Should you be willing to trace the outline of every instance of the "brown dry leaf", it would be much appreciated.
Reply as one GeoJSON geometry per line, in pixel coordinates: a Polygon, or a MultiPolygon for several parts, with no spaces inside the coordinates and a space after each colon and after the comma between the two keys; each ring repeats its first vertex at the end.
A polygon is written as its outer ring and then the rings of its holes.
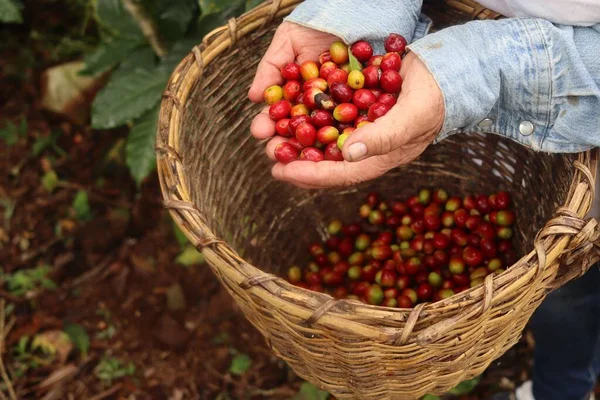
{"type": "Polygon", "coordinates": [[[79,370],[79,368],[73,364],[68,364],[52,372],[48,377],[38,384],[37,390],[46,390],[55,386],[56,385],[65,383],[72,380],[75,376],[79,370]]]}
{"type": "Polygon", "coordinates": [[[74,122],[80,124],[84,124],[88,121],[90,114],[90,105],[97,91],[101,88],[105,81],[106,74],[94,77],[84,76],[78,74],[84,67],[84,61],[74,61],[67,63],[61,64],[48,69],[42,74],[41,95],[43,108],[61,115],[65,116],[74,122]]]}

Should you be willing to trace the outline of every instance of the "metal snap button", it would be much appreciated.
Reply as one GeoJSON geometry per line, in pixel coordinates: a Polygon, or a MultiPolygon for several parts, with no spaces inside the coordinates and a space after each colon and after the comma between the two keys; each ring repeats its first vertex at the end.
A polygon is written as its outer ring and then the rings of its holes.
{"type": "Polygon", "coordinates": [[[534,131],[534,125],[529,121],[522,121],[519,126],[519,131],[523,136],[527,136],[531,135],[534,131]]]}
{"type": "Polygon", "coordinates": [[[480,128],[490,128],[493,124],[494,123],[493,119],[489,118],[486,118],[481,121],[480,122],[478,125],[480,128]]]}

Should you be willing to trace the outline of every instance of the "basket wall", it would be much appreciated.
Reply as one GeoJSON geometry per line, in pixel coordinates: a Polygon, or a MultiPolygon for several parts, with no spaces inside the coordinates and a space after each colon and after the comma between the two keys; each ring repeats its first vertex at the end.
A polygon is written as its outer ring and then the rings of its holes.
{"type": "MultiPolygon", "coordinates": [[[[568,156],[535,153],[511,141],[490,135],[460,133],[429,149],[418,161],[393,171],[378,180],[345,189],[305,191],[271,179],[270,162],[264,155],[264,145],[248,135],[251,119],[262,107],[248,102],[246,95],[257,65],[283,15],[287,14],[298,1],[280,1],[264,6],[221,29],[183,61],[173,75],[163,101],[158,136],[159,174],[166,204],[184,232],[203,250],[211,267],[250,320],[261,331],[274,352],[287,361],[298,374],[340,398],[411,399],[427,393],[442,393],[465,379],[478,374],[517,341],[527,320],[552,286],[558,270],[558,257],[573,235],[583,228],[582,218],[591,203],[596,156],[590,153],[568,156]],[[438,303],[418,306],[412,311],[364,305],[355,301],[333,300],[330,296],[299,289],[276,277],[292,264],[305,262],[307,244],[324,236],[325,226],[333,216],[352,221],[366,192],[376,189],[385,196],[405,198],[423,186],[443,188],[456,195],[503,190],[512,192],[518,214],[517,243],[522,259],[505,273],[487,278],[485,284],[438,303]],[[535,241],[540,254],[533,251],[536,234],[554,218],[552,235],[535,241]],[[557,211],[562,204],[569,205],[569,224],[557,211]]],[[[440,1],[426,5],[446,22],[475,17],[499,17],[469,1],[457,2],[459,9],[440,1]]]]}

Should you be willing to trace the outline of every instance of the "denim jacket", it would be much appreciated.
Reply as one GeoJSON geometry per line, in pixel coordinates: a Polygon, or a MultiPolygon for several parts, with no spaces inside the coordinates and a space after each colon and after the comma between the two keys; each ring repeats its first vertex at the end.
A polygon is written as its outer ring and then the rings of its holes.
{"type": "Polygon", "coordinates": [[[475,21],[427,34],[432,22],[421,13],[422,0],[307,0],[295,9],[285,20],[337,35],[348,44],[360,39],[373,42],[377,54],[383,54],[383,39],[391,32],[400,33],[411,43],[409,47],[426,65],[436,79],[444,96],[446,113],[443,127],[435,142],[462,131],[487,132],[502,135],[538,151],[567,153],[584,151],[600,145],[600,23],[589,27],[578,27],[554,24],[540,18],[509,18],[496,21],[475,21]]]}

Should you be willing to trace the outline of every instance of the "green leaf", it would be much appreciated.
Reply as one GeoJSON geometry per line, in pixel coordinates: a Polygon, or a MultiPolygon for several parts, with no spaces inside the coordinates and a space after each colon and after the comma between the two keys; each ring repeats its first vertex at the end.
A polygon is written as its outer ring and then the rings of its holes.
{"type": "Polygon", "coordinates": [[[264,0],[248,0],[246,1],[245,10],[248,11],[256,7],[262,3],[263,3],[264,0]]]}
{"type": "Polygon", "coordinates": [[[20,12],[21,5],[14,0],[0,0],[0,22],[7,23],[23,23],[22,17],[21,10],[20,12]]]}
{"type": "Polygon", "coordinates": [[[237,375],[241,375],[245,373],[250,367],[253,362],[247,354],[240,353],[235,356],[232,361],[229,370],[232,374],[237,375]]]}
{"type": "Polygon", "coordinates": [[[79,190],[76,194],[73,201],[72,206],[76,213],[76,217],[78,220],[85,221],[89,220],[92,218],[90,206],[89,205],[87,192],[83,190],[79,190]]]}
{"type": "Polygon", "coordinates": [[[174,220],[173,223],[173,229],[175,237],[177,241],[183,249],[185,245],[189,243],[189,240],[175,222],[174,220]]]}
{"type": "Polygon", "coordinates": [[[462,395],[470,393],[478,384],[481,378],[481,376],[477,376],[477,377],[462,382],[448,392],[449,394],[458,395],[462,395]]]}
{"type": "Polygon", "coordinates": [[[157,23],[161,36],[169,41],[177,40],[187,31],[190,26],[191,21],[197,17],[199,9],[198,4],[196,0],[156,0],[151,2],[146,2],[146,7],[154,19],[157,23]]]}
{"type": "Polygon", "coordinates": [[[160,100],[161,94],[165,87],[169,76],[159,70],[149,70],[137,68],[129,73],[113,77],[107,85],[98,93],[92,106],[92,127],[98,129],[107,129],[114,128],[134,120],[153,108],[160,100]]]}
{"type": "Polygon", "coordinates": [[[46,172],[42,178],[42,184],[45,189],[49,192],[52,193],[56,187],[58,183],[58,177],[55,171],[53,170],[49,170],[51,171],[46,172]]]}
{"type": "Polygon", "coordinates": [[[124,7],[122,0],[96,0],[96,19],[101,26],[109,31],[111,35],[116,36],[127,37],[136,40],[144,40],[143,34],[138,25],[129,13],[124,7]]]}
{"type": "Polygon", "coordinates": [[[158,115],[158,105],[138,119],[130,131],[125,148],[127,165],[138,186],[156,167],[155,143],[158,115]]]}
{"type": "Polygon", "coordinates": [[[351,71],[357,70],[360,71],[362,70],[362,66],[360,62],[358,60],[352,53],[350,49],[348,47],[349,63],[351,71]]]}
{"type": "MultiPolygon", "coordinates": [[[[139,69],[153,70],[156,68],[157,58],[155,53],[151,46],[147,44],[143,46],[138,48],[131,53],[128,57],[123,60],[119,66],[118,72],[126,72],[128,73],[136,69],[141,68],[139,69]]],[[[115,74],[111,75],[115,77],[115,74]]]]}
{"type": "Polygon", "coordinates": [[[166,74],[170,76],[172,72],[185,56],[186,56],[191,52],[192,48],[201,42],[202,36],[194,34],[175,43],[172,47],[167,55],[160,63],[159,68],[166,74]]]}
{"type": "Polygon", "coordinates": [[[327,400],[329,396],[329,393],[321,390],[309,382],[305,382],[301,385],[300,390],[291,400],[327,400]]]}
{"type": "Polygon", "coordinates": [[[427,394],[420,399],[422,400],[439,400],[441,399],[437,396],[429,394],[427,394]]]}
{"type": "Polygon", "coordinates": [[[72,342],[77,348],[81,353],[84,358],[87,357],[87,353],[89,349],[90,341],[89,337],[85,329],[82,325],[72,323],[65,326],[64,331],[70,338],[72,342]]]}
{"type": "Polygon", "coordinates": [[[202,14],[197,26],[203,36],[216,28],[226,24],[228,19],[241,14],[245,11],[245,0],[226,0],[222,1],[206,0],[200,0],[200,6],[202,10],[202,14]]]}
{"type": "Polygon", "coordinates": [[[187,267],[188,266],[199,264],[204,264],[205,260],[204,255],[200,252],[198,252],[191,244],[186,246],[182,253],[178,255],[175,261],[178,263],[183,265],[187,267]]]}
{"type": "Polygon", "coordinates": [[[137,60],[137,57],[132,52],[144,42],[118,37],[106,43],[100,45],[92,52],[84,57],[85,67],[80,73],[82,75],[88,75],[93,76],[106,71],[115,65],[125,60],[137,60]]]}

